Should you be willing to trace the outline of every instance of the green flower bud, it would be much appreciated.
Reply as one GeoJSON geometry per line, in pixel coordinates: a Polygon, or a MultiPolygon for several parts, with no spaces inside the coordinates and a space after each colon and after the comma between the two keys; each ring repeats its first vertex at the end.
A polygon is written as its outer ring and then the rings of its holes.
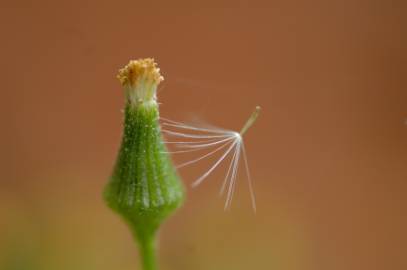
{"type": "Polygon", "coordinates": [[[130,61],[128,65],[119,71],[118,77],[126,93],[126,103],[124,113],[124,129],[122,142],[112,176],[104,191],[104,197],[108,205],[115,211],[120,214],[129,225],[140,247],[144,268],[149,270],[156,269],[154,254],[155,238],[157,230],[164,220],[181,205],[184,199],[184,189],[170,158],[162,137],[158,120],[159,116],[158,105],[156,101],[156,90],[158,85],[163,79],[153,59],[141,59],[143,60],[130,61]]]}

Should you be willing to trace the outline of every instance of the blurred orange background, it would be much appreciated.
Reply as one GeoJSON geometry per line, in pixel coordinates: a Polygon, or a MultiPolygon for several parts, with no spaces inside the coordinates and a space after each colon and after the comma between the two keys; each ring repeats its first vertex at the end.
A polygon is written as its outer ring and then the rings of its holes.
{"type": "Polygon", "coordinates": [[[0,269],[13,270],[54,269],[139,269],[137,250],[125,225],[102,201],[101,192],[110,174],[120,141],[124,95],[116,78],[117,71],[131,59],[154,57],[159,64],[165,79],[159,92],[161,115],[179,121],[198,119],[222,127],[239,130],[256,105],[263,108],[258,120],[245,137],[257,197],[258,213],[253,215],[244,178],[239,178],[239,184],[231,211],[223,212],[224,199],[217,196],[225,171],[222,167],[197,189],[189,189],[190,184],[208,165],[196,165],[180,172],[188,189],[188,198],[184,206],[161,229],[160,258],[161,269],[234,269],[325,270],[406,269],[407,235],[407,81],[406,76],[407,20],[405,1],[277,1],[251,2],[241,1],[215,2],[169,1],[163,4],[132,1],[86,1],[3,1],[0,15],[2,75],[1,105],[0,246],[0,269]]]}

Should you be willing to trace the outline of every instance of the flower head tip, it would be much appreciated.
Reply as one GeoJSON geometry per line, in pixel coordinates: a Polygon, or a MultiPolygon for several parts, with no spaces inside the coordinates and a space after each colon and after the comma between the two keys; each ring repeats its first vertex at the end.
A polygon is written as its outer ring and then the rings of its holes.
{"type": "Polygon", "coordinates": [[[126,91],[128,97],[131,102],[136,104],[151,101],[155,101],[156,97],[156,90],[159,83],[164,80],[163,76],[160,74],[160,70],[157,66],[157,63],[151,58],[147,58],[145,59],[131,60],[125,67],[119,70],[117,77],[126,91]]]}

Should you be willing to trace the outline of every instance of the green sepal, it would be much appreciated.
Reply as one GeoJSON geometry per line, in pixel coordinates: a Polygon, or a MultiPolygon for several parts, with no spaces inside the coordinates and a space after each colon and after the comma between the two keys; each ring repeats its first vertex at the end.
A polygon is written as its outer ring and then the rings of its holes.
{"type": "Polygon", "coordinates": [[[124,130],[122,142],[112,176],[104,191],[104,197],[107,203],[112,209],[120,214],[129,225],[142,247],[144,242],[150,242],[158,228],[165,218],[181,205],[184,199],[184,189],[163,141],[158,120],[159,116],[157,103],[142,103],[134,104],[128,101],[125,108],[124,130]]]}

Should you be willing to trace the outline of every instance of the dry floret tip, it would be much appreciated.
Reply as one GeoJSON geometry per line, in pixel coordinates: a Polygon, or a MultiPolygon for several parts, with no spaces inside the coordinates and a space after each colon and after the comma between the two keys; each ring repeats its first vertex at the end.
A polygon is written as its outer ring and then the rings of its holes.
{"type": "Polygon", "coordinates": [[[157,87],[160,82],[164,80],[163,76],[160,74],[160,70],[157,66],[157,63],[151,58],[147,58],[145,59],[131,60],[125,67],[119,70],[117,77],[126,91],[127,96],[132,104],[137,104],[146,102],[155,101],[156,97],[156,93],[157,87]]]}

